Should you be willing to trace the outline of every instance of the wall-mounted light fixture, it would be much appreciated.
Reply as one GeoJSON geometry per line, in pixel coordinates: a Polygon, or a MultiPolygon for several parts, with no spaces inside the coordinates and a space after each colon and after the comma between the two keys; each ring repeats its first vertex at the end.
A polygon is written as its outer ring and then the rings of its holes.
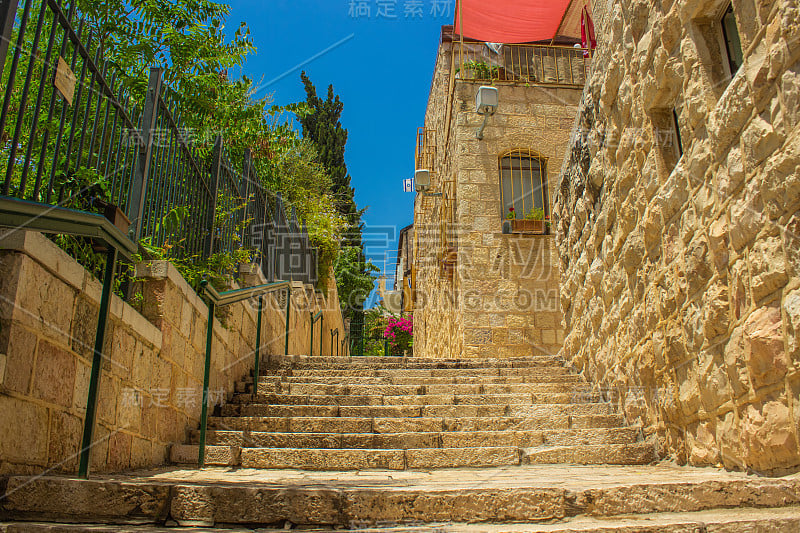
{"type": "Polygon", "coordinates": [[[415,189],[418,193],[422,193],[424,196],[441,196],[441,193],[429,193],[430,188],[431,186],[430,171],[426,169],[419,169],[415,171],[414,184],[415,189]]]}
{"type": "Polygon", "coordinates": [[[477,138],[481,141],[483,138],[483,133],[489,117],[493,115],[497,110],[499,103],[499,92],[497,88],[489,86],[480,86],[476,98],[476,112],[484,116],[483,122],[477,133],[477,138]]]}

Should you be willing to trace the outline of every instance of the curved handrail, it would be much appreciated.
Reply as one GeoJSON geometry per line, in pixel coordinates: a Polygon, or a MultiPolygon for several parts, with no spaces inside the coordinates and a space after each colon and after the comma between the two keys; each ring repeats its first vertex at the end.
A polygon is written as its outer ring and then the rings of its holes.
{"type": "MultiPolygon", "coordinates": [[[[315,314],[311,313],[310,334],[310,341],[309,356],[313,356],[314,336],[314,327],[316,322],[323,319],[323,311],[321,310],[315,314]]],[[[320,337],[322,336],[322,326],[320,329],[320,337]]],[[[320,353],[321,351],[321,344],[322,340],[320,339],[320,353]]]]}
{"type": "MultiPolygon", "coordinates": [[[[338,327],[330,330],[331,336],[331,346],[330,355],[333,356],[334,341],[334,337],[336,337],[338,343],[339,336],[339,331],[338,327]]],[[[337,345],[337,357],[338,355],[338,344],[337,345]]]]}
{"type": "Polygon", "coordinates": [[[50,233],[66,234],[98,239],[103,241],[129,259],[137,252],[137,245],[124,233],[108,219],[99,214],[4,196],[0,196],[0,226],[50,233]]]}
{"type": "Polygon", "coordinates": [[[244,288],[218,292],[206,279],[200,283],[204,293],[217,306],[225,306],[245,300],[249,299],[255,296],[260,296],[268,293],[287,288],[291,291],[291,281],[281,281],[244,288]]]}
{"type": "Polygon", "coordinates": [[[287,293],[286,322],[286,339],[285,346],[288,354],[289,312],[290,314],[292,285],[290,281],[280,281],[239,289],[219,292],[206,280],[202,280],[201,285],[202,292],[208,301],[208,312],[206,346],[203,391],[203,399],[201,409],[200,440],[198,455],[198,463],[200,468],[204,468],[208,409],[208,400],[210,380],[211,356],[211,350],[213,338],[213,323],[216,306],[225,306],[258,296],[258,307],[256,331],[256,339],[253,378],[253,395],[257,395],[258,389],[260,365],[261,335],[261,327],[263,308],[263,296],[269,293],[285,289],[287,293]]]}

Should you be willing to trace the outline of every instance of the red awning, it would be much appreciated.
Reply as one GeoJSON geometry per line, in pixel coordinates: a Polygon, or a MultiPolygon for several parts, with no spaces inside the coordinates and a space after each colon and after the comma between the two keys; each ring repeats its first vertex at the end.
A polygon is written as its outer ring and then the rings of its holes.
{"type": "MultiPolygon", "coordinates": [[[[457,2],[463,10],[464,37],[487,42],[506,43],[522,43],[554,39],[558,33],[572,0],[490,0],[461,0],[457,2]]],[[[455,17],[455,33],[460,34],[461,16],[457,7],[455,17]]]]}

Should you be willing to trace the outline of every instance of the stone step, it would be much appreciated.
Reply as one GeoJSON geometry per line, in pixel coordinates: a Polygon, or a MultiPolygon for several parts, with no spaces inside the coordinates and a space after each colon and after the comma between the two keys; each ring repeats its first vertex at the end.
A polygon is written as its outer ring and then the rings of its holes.
{"type": "MultiPolygon", "coordinates": [[[[473,361],[467,360],[434,362],[430,360],[426,361],[393,362],[361,363],[357,361],[346,363],[302,363],[286,367],[295,370],[318,370],[322,371],[333,370],[368,369],[392,370],[397,369],[463,369],[532,368],[554,366],[563,366],[565,363],[563,359],[554,357],[540,357],[542,358],[520,361],[508,361],[498,360],[488,363],[478,360],[473,361]]],[[[274,368],[271,370],[280,370],[280,368],[274,368]]]]}
{"type": "MultiPolygon", "coordinates": [[[[366,383],[357,382],[352,384],[375,386],[409,386],[420,387],[424,394],[474,394],[549,393],[582,392],[592,390],[588,384],[577,382],[525,383],[489,383],[485,384],[477,383],[454,383],[450,380],[445,383],[386,383],[380,380],[373,383],[366,383]]],[[[274,393],[290,394],[293,386],[296,391],[300,390],[307,391],[313,390],[321,384],[309,383],[262,383],[259,388],[261,394],[274,393]]],[[[339,383],[325,383],[320,385],[339,387],[331,390],[348,392],[346,379],[339,383]]],[[[239,382],[236,392],[252,392],[251,383],[239,382]]],[[[374,378],[378,380],[383,378],[374,378]]]]}
{"type": "Polygon", "coordinates": [[[515,376],[537,376],[550,373],[557,374],[570,371],[562,366],[553,365],[548,367],[494,368],[472,368],[468,369],[452,368],[405,368],[391,369],[377,368],[373,369],[367,368],[351,368],[338,370],[330,369],[292,369],[291,376],[296,377],[445,377],[468,376],[472,377],[483,376],[492,377],[515,376]]]}
{"type": "Polygon", "coordinates": [[[354,394],[332,395],[312,395],[267,393],[254,396],[250,394],[235,394],[229,403],[238,404],[301,405],[375,406],[386,405],[474,405],[497,404],[524,404],[597,402],[601,400],[600,395],[583,391],[570,393],[521,393],[499,394],[447,394],[443,393],[404,395],[354,394]]]}
{"type": "MultiPolygon", "coordinates": [[[[500,385],[513,384],[585,384],[581,376],[571,373],[565,369],[554,369],[549,372],[537,375],[491,376],[468,376],[428,377],[422,376],[412,377],[338,376],[295,376],[261,375],[259,380],[261,385],[304,384],[342,385],[356,384],[365,385],[437,385],[460,384],[473,385],[496,384],[500,385]]],[[[242,384],[252,384],[252,378],[242,380],[242,384]]]]}
{"type": "MultiPolygon", "coordinates": [[[[440,470],[434,475],[422,471],[392,472],[232,472],[227,469],[173,470],[132,478],[78,480],[65,477],[13,476],[8,479],[0,517],[5,522],[25,520],[80,523],[157,525],[166,521],[186,526],[291,526],[327,528],[394,527],[406,532],[427,523],[439,524],[437,531],[494,531],[491,524],[509,524],[495,531],[526,531],[521,524],[531,524],[543,531],[601,531],[650,532],[703,531],[729,532],[743,531],[796,532],[800,501],[800,481],[794,477],[768,479],[703,469],[654,466],[636,467],[548,467],[523,465],[512,469],[502,468],[440,470]],[[665,528],[667,518],[681,527],[665,528]],[[677,513],[705,513],[683,518],[677,513]],[[473,529],[459,529],[461,524],[471,523],[473,529]],[[652,515],[671,513],[662,519],[652,515]]],[[[496,457],[504,458],[499,448],[496,457]]]]}
{"type": "Polygon", "coordinates": [[[412,365],[418,364],[429,365],[439,365],[458,364],[475,365],[489,367],[516,365],[534,362],[553,360],[564,361],[563,357],[556,355],[542,355],[504,358],[422,358],[418,357],[378,356],[339,357],[335,356],[273,356],[270,364],[276,368],[297,368],[306,365],[318,366],[335,365],[363,366],[412,365]]]}
{"type": "Polygon", "coordinates": [[[471,431],[487,431],[563,429],[586,429],[617,428],[623,425],[622,417],[615,414],[608,415],[551,415],[524,417],[472,417],[450,418],[439,417],[413,418],[356,418],[334,417],[239,417],[209,417],[208,423],[209,428],[221,430],[291,433],[387,433],[471,431]]]}
{"type": "Polygon", "coordinates": [[[558,445],[552,446],[548,444],[522,449],[522,464],[579,464],[583,465],[596,464],[615,464],[636,465],[649,464],[656,460],[656,452],[652,443],[643,442],[632,444],[606,444],[558,445]]]}
{"type": "MultiPolygon", "coordinates": [[[[440,432],[372,433],[297,433],[259,432],[228,430],[212,430],[207,433],[207,444],[215,446],[290,448],[348,448],[401,449],[424,448],[492,447],[501,446],[531,447],[544,445],[619,444],[636,442],[639,436],[638,428],[612,428],[608,429],[568,430],[526,430],[440,432]]],[[[192,431],[191,444],[199,444],[199,431],[192,431]]]]}
{"type": "Polygon", "coordinates": [[[402,418],[429,417],[534,417],[568,415],[576,416],[593,414],[598,415],[613,414],[614,406],[609,403],[585,403],[531,404],[525,405],[505,403],[474,405],[469,404],[449,405],[382,405],[378,406],[322,405],[276,405],[254,404],[226,404],[221,407],[221,415],[225,417],[239,416],[254,417],[335,417],[358,418],[391,417],[402,418]]]}
{"type": "MultiPolygon", "coordinates": [[[[316,471],[393,470],[474,467],[487,467],[520,465],[520,448],[515,446],[491,447],[401,449],[269,448],[241,448],[229,446],[207,446],[206,466],[238,466],[257,469],[296,469],[316,471]]],[[[173,464],[197,464],[198,445],[172,445],[170,458],[173,464]]]]}
{"type": "MultiPolygon", "coordinates": [[[[488,394],[496,384],[499,390],[515,384],[519,389],[506,389],[510,392],[536,392],[569,391],[569,387],[584,389],[589,386],[579,380],[579,376],[562,376],[554,379],[543,378],[535,383],[453,383],[451,379],[441,383],[417,383],[413,379],[406,383],[390,383],[379,381],[383,378],[374,378],[374,382],[365,383],[361,380],[340,379],[335,382],[324,380],[273,382],[261,382],[259,388],[260,393],[275,393],[308,395],[313,394],[340,395],[351,394],[356,391],[361,394],[385,394],[396,395],[403,394],[448,393],[473,394],[484,389],[488,394]]],[[[237,392],[252,392],[250,383],[241,383],[237,388],[237,392]]]]}
{"type": "MultiPolygon", "coordinates": [[[[624,533],[731,533],[742,532],[797,533],[800,529],[800,506],[781,508],[741,508],[678,513],[652,513],[611,518],[584,516],[568,518],[552,524],[532,523],[437,523],[357,528],[358,533],[624,533]]],[[[242,527],[224,528],[204,527],[200,528],[160,527],[149,525],[130,525],[29,522],[0,523],[0,533],[82,533],[89,531],[96,533],[136,533],[140,531],[156,533],[255,533],[255,529],[242,527]]],[[[342,529],[310,527],[302,529],[307,533],[338,533],[342,529]]],[[[286,520],[286,526],[279,528],[258,528],[258,533],[282,533],[294,524],[286,520]]]]}

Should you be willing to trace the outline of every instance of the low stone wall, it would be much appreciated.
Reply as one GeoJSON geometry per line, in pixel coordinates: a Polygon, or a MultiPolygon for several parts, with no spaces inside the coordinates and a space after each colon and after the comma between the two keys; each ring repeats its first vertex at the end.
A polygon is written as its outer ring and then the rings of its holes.
{"type": "MultiPolygon", "coordinates": [[[[101,288],[100,283],[52,242],[36,232],[12,231],[0,234],[0,436],[0,473],[37,473],[46,470],[75,473],[83,424],[101,288]]],[[[208,308],[169,262],[153,262],[136,266],[141,280],[134,288],[136,309],[116,296],[112,298],[99,396],[91,470],[97,473],[163,465],[167,460],[169,444],[185,442],[189,431],[198,427],[201,406],[208,308]]],[[[247,301],[224,308],[214,324],[210,401],[218,405],[234,392],[234,383],[250,373],[254,362],[256,310],[247,301]]],[[[335,289],[326,297],[298,283],[293,290],[289,342],[289,353],[308,354],[310,313],[323,308],[328,327],[343,327],[335,289]]],[[[268,295],[262,321],[262,357],[267,365],[270,354],[284,354],[285,300],[280,294],[268,295]]],[[[257,272],[252,279],[241,275],[244,284],[262,279],[257,272]]],[[[330,342],[322,342],[323,354],[330,353],[330,342]]]]}
{"type": "Polygon", "coordinates": [[[664,455],[696,465],[718,465],[767,472],[795,470],[800,466],[800,318],[800,112],[800,9],[796,1],[732,0],[745,62],[732,79],[726,69],[720,20],[727,1],[613,2],[604,0],[594,5],[599,43],[555,209],[563,277],[561,296],[567,334],[563,353],[620,404],[630,422],[639,421],[648,433],[657,435],[664,455]],[[674,109],[684,155],[677,160],[674,109]]]}

